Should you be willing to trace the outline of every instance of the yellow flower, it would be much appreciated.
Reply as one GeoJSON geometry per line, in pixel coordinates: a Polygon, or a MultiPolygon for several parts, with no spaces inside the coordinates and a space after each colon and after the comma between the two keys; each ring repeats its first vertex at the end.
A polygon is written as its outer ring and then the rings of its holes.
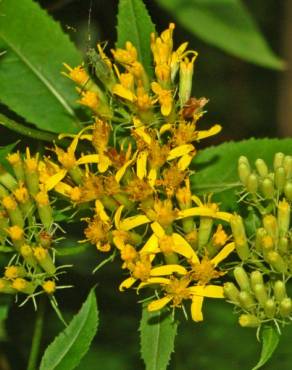
{"type": "Polygon", "coordinates": [[[148,309],[150,312],[162,309],[164,307],[171,302],[173,307],[178,307],[182,305],[183,301],[191,299],[191,311],[192,319],[197,322],[202,321],[203,319],[202,309],[203,301],[205,297],[214,298],[224,298],[223,287],[215,285],[197,286],[189,286],[191,282],[188,277],[184,276],[181,278],[172,277],[168,279],[164,278],[149,279],[144,285],[140,284],[140,288],[155,284],[155,285],[160,284],[164,292],[165,296],[159,299],[153,301],[148,305],[148,309]]]}
{"type": "Polygon", "coordinates": [[[51,280],[49,280],[45,281],[42,285],[42,287],[46,293],[50,295],[54,293],[56,289],[56,285],[55,281],[51,280]]]}
{"type": "Polygon", "coordinates": [[[69,72],[70,73],[63,72],[61,73],[72,80],[81,86],[83,86],[88,82],[89,78],[89,77],[83,66],[81,65],[78,66],[73,68],[68,65],[69,64],[63,63],[63,64],[65,67],[69,72]]]}
{"type": "Polygon", "coordinates": [[[173,104],[173,99],[172,92],[171,90],[162,88],[160,84],[156,82],[152,82],[151,85],[152,91],[158,96],[158,100],[161,107],[161,114],[164,116],[168,116],[171,112],[173,104]]]}
{"type": "Polygon", "coordinates": [[[78,102],[83,105],[88,107],[92,110],[97,113],[100,102],[100,101],[99,97],[97,93],[93,91],[81,91],[81,98],[78,102]]]}

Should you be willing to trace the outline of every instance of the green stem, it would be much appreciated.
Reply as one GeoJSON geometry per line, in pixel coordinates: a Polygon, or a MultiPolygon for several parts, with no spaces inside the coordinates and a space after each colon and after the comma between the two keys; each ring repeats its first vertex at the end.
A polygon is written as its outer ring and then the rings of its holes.
{"type": "Polygon", "coordinates": [[[52,142],[53,140],[57,138],[57,135],[52,134],[28,127],[8,118],[4,115],[0,113],[0,124],[7,128],[12,130],[25,136],[36,139],[44,141],[52,142]]]}
{"type": "Polygon", "coordinates": [[[38,362],[40,346],[41,342],[43,328],[45,309],[45,302],[46,304],[45,298],[47,298],[43,296],[41,298],[37,313],[34,330],[32,342],[31,350],[28,363],[27,370],[37,370],[37,366],[38,362]]]}

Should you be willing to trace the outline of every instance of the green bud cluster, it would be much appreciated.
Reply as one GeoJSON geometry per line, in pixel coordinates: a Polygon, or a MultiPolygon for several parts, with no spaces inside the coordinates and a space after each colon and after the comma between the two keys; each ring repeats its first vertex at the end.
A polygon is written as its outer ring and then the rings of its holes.
{"type": "Polygon", "coordinates": [[[292,299],[287,295],[285,282],[281,280],[277,280],[275,281],[266,277],[266,282],[263,275],[259,270],[254,270],[250,273],[246,272],[245,267],[239,266],[234,269],[234,277],[236,283],[228,282],[224,284],[224,293],[226,298],[239,309],[241,314],[239,318],[239,324],[243,327],[258,327],[263,323],[271,321],[283,324],[288,322],[291,318],[292,310],[292,299]]]}
{"type": "Polygon", "coordinates": [[[2,167],[0,169],[0,236],[1,250],[11,253],[12,256],[8,265],[0,278],[0,293],[13,294],[22,293],[30,296],[34,294],[39,286],[44,292],[52,291],[51,287],[54,283],[56,268],[53,255],[53,240],[54,228],[53,211],[48,193],[40,180],[39,162],[37,157],[31,157],[28,150],[26,157],[22,157],[19,153],[15,153],[8,155],[7,160],[11,168],[11,172],[2,167]],[[46,289],[41,287],[48,281],[53,282],[45,285],[46,289]]]}
{"type": "Polygon", "coordinates": [[[288,201],[292,202],[292,156],[283,154],[279,152],[274,155],[273,168],[271,171],[263,159],[257,159],[255,162],[255,170],[252,169],[248,159],[244,156],[241,156],[238,161],[238,170],[239,178],[247,193],[255,199],[261,199],[270,200],[279,198],[281,196],[285,196],[288,201]]]}

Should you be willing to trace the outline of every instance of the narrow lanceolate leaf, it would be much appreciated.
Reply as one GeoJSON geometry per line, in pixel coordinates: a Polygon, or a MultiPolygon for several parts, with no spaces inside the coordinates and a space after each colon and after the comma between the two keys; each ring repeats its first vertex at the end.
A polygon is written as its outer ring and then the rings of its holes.
{"type": "Polygon", "coordinates": [[[57,133],[62,132],[76,132],[80,126],[74,110],[78,97],[72,82],[63,76],[60,71],[65,68],[61,65],[65,62],[73,66],[79,65],[82,57],[69,39],[62,31],[60,25],[56,22],[35,2],[31,0],[1,0],[0,5],[0,51],[6,50],[5,54],[0,57],[0,88],[1,92],[0,101],[5,104],[28,122],[33,124],[41,129],[57,133]]]}
{"type": "Polygon", "coordinates": [[[275,327],[267,326],[262,329],[261,333],[262,349],[259,362],[257,364],[252,370],[256,370],[262,367],[270,358],[277,347],[279,342],[279,334],[275,327]]]}
{"type": "Polygon", "coordinates": [[[75,368],[88,350],[91,342],[96,332],[98,324],[98,313],[95,295],[92,289],[78,313],[72,320],[66,329],[57,336],[53,342],[49,345],[44,354],[41,363],[40,370],[70,370],[75,368]]]}
{"type": "Polygon", "coordinates": [[[13,144],[8,144],[10,145],[0,147],[0,162],[6,161],[5,160],[6,156],[13,150],[16,145],[16,143],[11,143],[13,144]]]}
{"type": "Polygon", "coordinates": [[[146,366],[146,370],[166,370],[169,363],[171,354],[174,350],[174,342],[177,331],[177,323],[173,322],[173,319],[169,313],[163,312],[149,313],[146,306],[143,309],[140,327],[141,345],[141,354],[146,366]]]}
{"type": "Polygon", "coordinates": [[[171,13],[174,18],[179,23],[204,41],[220,48],[229,53],[251,62],[265,67],[277,69],[282,69],[284,65],[283,61],[275,55],[264,38],[253,19],[244,5],[241,0],[157,0],[160,5],[171,13]]]}
{"type": "Polygon", "coordinates": [[[126,41],[130,41],[137,49],[139,59],[146,69],[149,74],[151,74],[151,61],[150,38],[150,34],[155,31],[155,27],[142,0],[120,0],[118,11],[118,19],[117,30],[118,36],[117,43],[117,47],[124,48],[126,41]]]}

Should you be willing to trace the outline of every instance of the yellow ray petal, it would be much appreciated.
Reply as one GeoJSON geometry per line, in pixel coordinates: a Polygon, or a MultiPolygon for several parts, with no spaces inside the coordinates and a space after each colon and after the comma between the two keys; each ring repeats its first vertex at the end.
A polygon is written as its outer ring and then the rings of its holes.
{"type": "Polygon", "coordinates": [[[170,283],[170,279],[166,278],[158,277],[153,277],[151,278],[150,278],[145,282],[140,283],[138,287],[138,290],[142,288],[147,287],[151,285],[156,284],[166,285],[170,283]]]}
{"type": "Polygon", "coordinates": [[[130,277],[126,279],[120,284],[119,289],[121,291],[126,290],[124,289],[129,289],[136,281],[138,279],[132,278],[134,277],[130,277]]]}
{"type": "Polygon", "coordinates": [[[77,160],[76,164],[78,165],[83,164],[94,163],[98,163],[99,161],[99,155],[97,154],[89,154],[91,155],[86,155],[82,156],[77,160]]]}
{"type": "Polygon", "coordinates": [[[179,170],[182,171],[186,170],[190,165],[193,157],[193,155],[189,154],[185,154],[187,155],[182,156],[178,161],[177,165],[179,170]]]}
{"type": "Polygon", "coordinates": [[[168,123],[163,125],[162,125],[159,131],[159,132],[161,135],[166,132],[171,130],[172,128],[172,124],[168,123]]]}
{"type": "Polygon", "coordinates": [[[121,84],[117,84],[113,86],[112,90],[112,94],[114,94],[118,96],[131,102],[132,102],[135,100],[135,96],[130,90],[126,88],[121,84]]]}
{"type": "Polygon", "coordinates": [[[180,235],[176,233],[172,234],[172,237],[174,245],[173,247],[174,251],[184,256],[189,259],[191,259],[192,263],[200,263],[200,261],[196,253],[188,242],[180,235]]]}
{"type": "Polygon", "coordinates": [[[167,296],[162,298],[151,302],[147,307],[148,311],[152,312],[153,311],[159,310],[165,306],[171,301],[171,297],[167,296]]]}
{"type": "Polygon", "coordinates": [[[203,207],[203,204],[201,200],[198,196],[194,195],[192,195],[191,199],[194,201],[197,206],[202,207],[203,207]]]}
{"type": "Polygon", "coordinates": [[[197,138],[197,140],[199,140],[218,134],[222,129],[222,128],[219,124],[215,124],[209,129],[208,130],[204,130],[198,131],[197,138]]]}
{"type": "Polygon", "coordinates": [[[198,296],[193,296],[192,301],[191,307],[191,311],[192,319],[196,322],[203,321],[203,317],[202,308],[204,297],[198,296]]]}
{"type": "Polygon", "coordinates": [[[144,245],[140,251],[140,254],[147,253],[156,253],[160,252],[160,250],[158,244],[158,239],[156,235],[154,234],[153,233],[144,245]]]}
{"type": "Polygon", "coordinates": [[[217,298],[224,298],[223,287],[214,285],[209,285],[205,286],[199,286],[189,287],[188,289],[192,294],[204,297],[217,298]]]}
{"type": "Polygon", "coordinates": [[[99,172],[103,173],[107,171],[108,167],[111,165],[111,161],[107,156],[102,153],[100,153],[99,156],[98,164],[98,168],[99,172]]]}
{"type": "Polygon", "coordinates": [[[215,218],[228,222],[230,222],[230,217],[231,219],[232,214],[225,212],[216,212],[215,218]]]}
{"type": "Polygon", "coordinates": [[[166,103],[162,103],[161,108],[161,112],[163,116],[167,117],[170,113],[172,109],[172,100],[167,101],[166,103]]]}
{"type": "Polygon", "coordinates": [[[172,160],[176,158],[181,157],[187,154],[195,149],[193,145],[191,144],[183,144],[171,150],[168,155],[167,160],[172,160]]]}
{"type": "Polygon", "coordinates": [[[143,215],[134,215],[136,216],[132,216],[120,221],[120,229],[126,231],[130,230],[141,225],[146,224],[144,223],[149,223],[150,221],[147,216],[143,215]]]}
{"type": "Polygon", "coordinates": [[[165,232],[161,225],[157,222],[156,221],[151,224],[151,227],[153,231],[158,238],[161,238],[165,236],[165,232]]]}
{"type": "Polygon", "coordinates": [[[117,172],[115,176],[116,182],[117,180],[118,184],[124,175],[128,167],[135,161],[137,155],[137,151],[133,156],[131,160],[127,161],[117,172]]]}
{"type": "MultiPolygon", "coordinates": [[[[71,195],[70,194],[73,188],[69,185],[63,182],[59,182],[55,187],[54,190],[59,193],[65,196],[71,195]]],[[[47,190],[49,190],[48,188],[47,190]]]]}
{"type": "Polygon", "coordinates": [[[99,216],[102,221],[106,222],[110,221],[110,218],[105,211],[103,204],[98,200],[96,200],[95,203],[96,214],[99,216]]]}
{"type": "Polygon", "coordinates": [[[50,177],[48,181],[46,181],[45,186],[46,190],[48,191],[53,189],[57,184],[61,182],[64,177],[66,176],[67,172],[67,170],[66,169],[62,169],[54,175],[50,177]]]}
{"type": "Polygon", "coordinates": [[[147,151],[143,151],[139,153],[137,157],[137,175],[139,179],[142,179],[146,177],[147,175],[147,161],[148,153],[147,151]]]}
{"type": "Polygon", "coordinates": [[[234,251],[235,247],[235,242],[234,244],[233,242],[228,244],[210,261],[216,266],[223,260],[233,251],[234,251]]]}
{"type": "Polygon", "coordinates": [[[155,168],[151,168],[148,175],[148,180],[151,187],[153,188],[155,185],[157,177],[157,170],[155,168]]]}
{"type": "Polygon", "coordinates": [[[187,273],[187,271],[183,266],[175,264],[168,264],[170,265],[166,265],[153,268],[150,272],[150,276],[161,276],[172,275],[173,273],[177,273],[181,275],[186,275],[187,273]]]}
{"type": "Polygon", "coordinates": [[[192,216],[201,216],[210,217],[214,217],[215,212],[211,209],[203,206],[204,207],[194,207],[179,211],[177,219],[179,219],[192,216]]]}
{"type": "Polygon", "coordinates": [[[124,208],[124,207],[122,204],[116,211],[114,216],[114,220],[115,226],[118,230],[120,229],[120,225],[121,215],[124,208]]]}

